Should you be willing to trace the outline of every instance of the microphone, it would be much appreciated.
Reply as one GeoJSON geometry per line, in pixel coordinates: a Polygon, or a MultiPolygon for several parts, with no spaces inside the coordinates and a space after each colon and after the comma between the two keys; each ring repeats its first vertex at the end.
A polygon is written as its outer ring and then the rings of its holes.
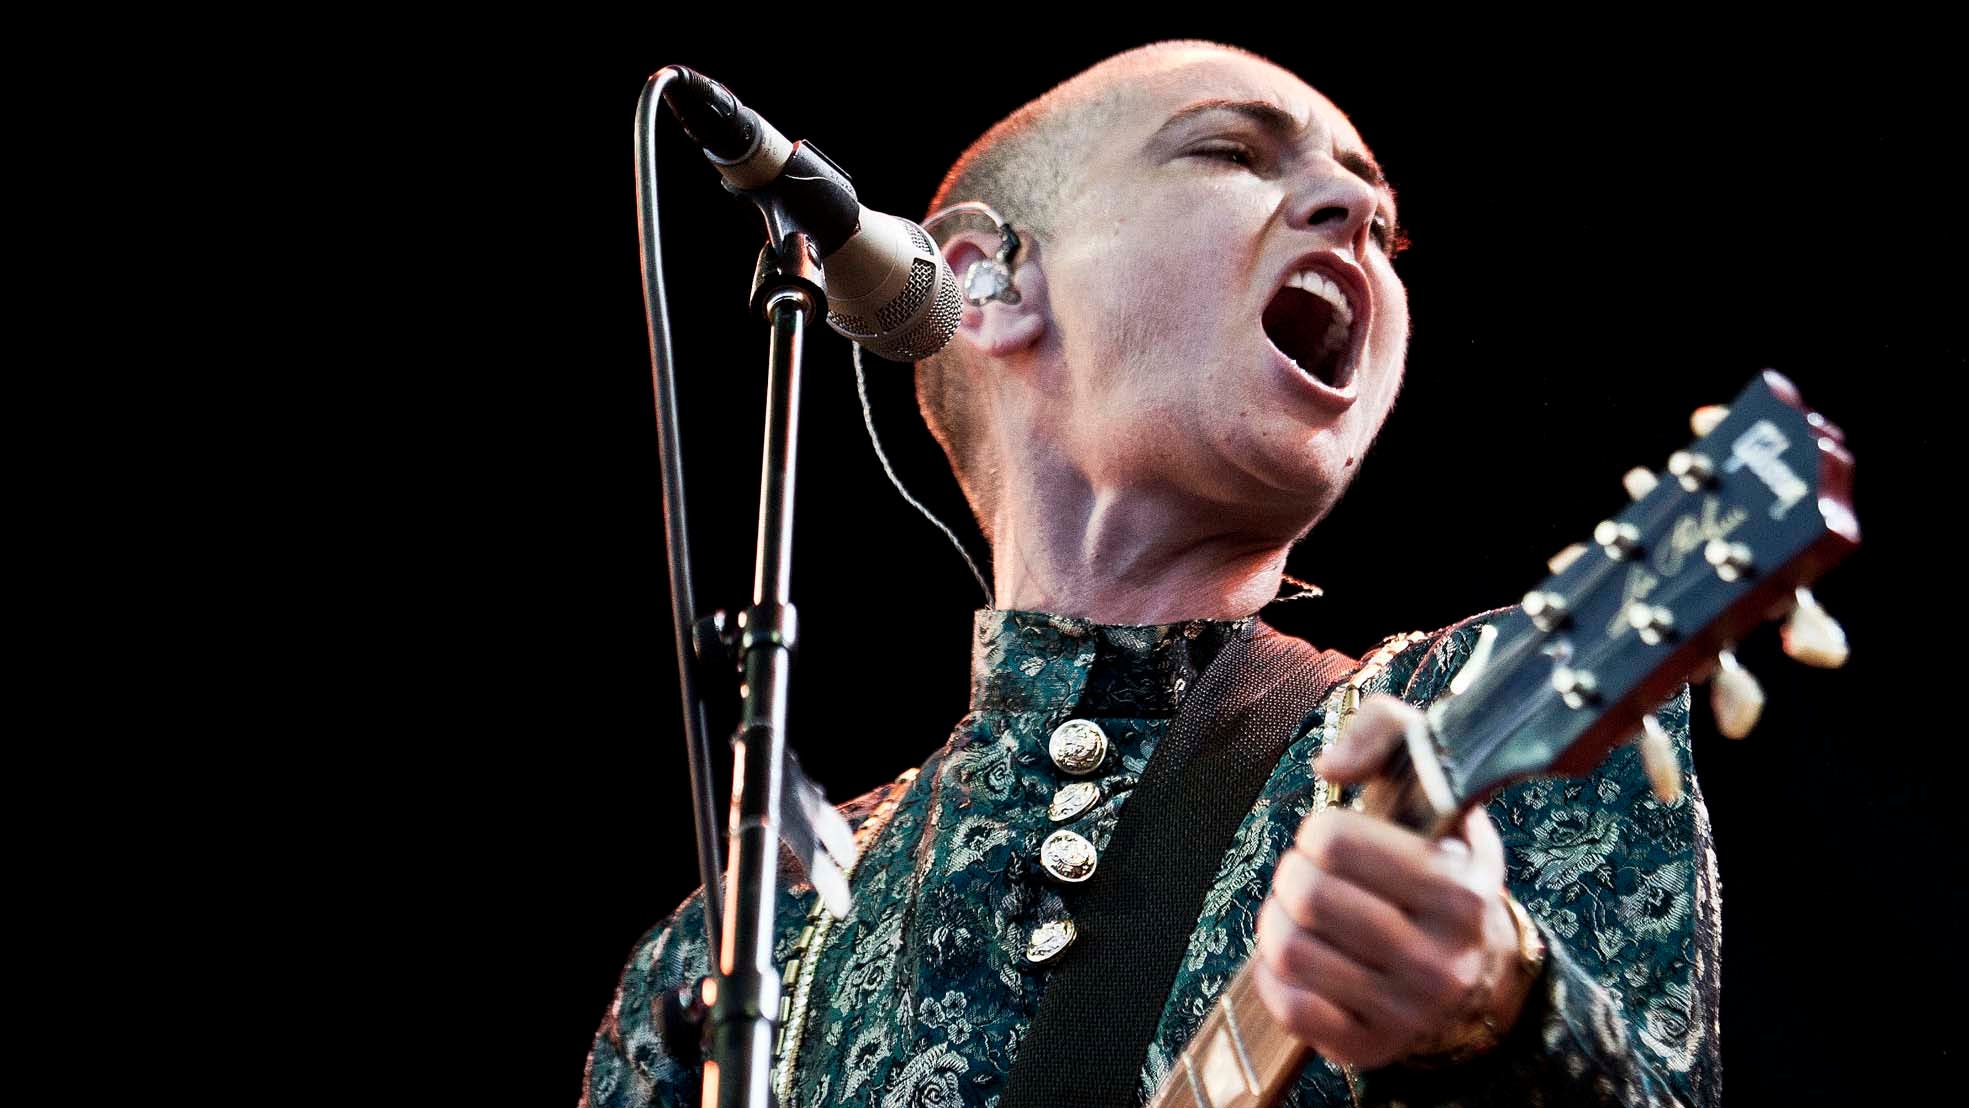
{"type": "Polygon", "coordinates": [[[916,223],[862,207],[847,174],[808,141],[792,142],[718,83],[685,67],[675,66],[676,77],[662,92],[669,109],[719,172],[729,190],[752,199],[761,208],[776,241],[792,230],[804,231],[815,244],[825,274],[829,325],[837,332],[883,358],[905,362],[928,358],[949,343],[961,316],[962,300],[955,276],[928,233],[916,223]]]}

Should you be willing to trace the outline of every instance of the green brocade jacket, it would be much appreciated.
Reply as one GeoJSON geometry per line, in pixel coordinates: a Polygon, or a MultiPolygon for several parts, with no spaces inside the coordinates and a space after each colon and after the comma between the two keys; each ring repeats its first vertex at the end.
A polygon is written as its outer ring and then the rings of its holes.
{"type": "MultiPolygon", "coordinates": [[[[1042,840],[1065,827],[1102,850],[1185,692],[1231,639],[1255,633],[1256,619],[1120,627],[1031,612],[983,611],[976,616],[970,712],[922,767],[843,807],[862,844],[848,919],[825,920],[805,884],[782,890],[775,961],[800,963],[784,984],[792,1006],[774,1068],[781,1106],[859,1105],[874,1108],[995,1108],[1053,968],[1076,956],[1072,944],[1036,962],[1071,910],[1039,858],[1042,840]],[[1070,776],[1049,756],[1049,734],[1069,718],[1093,721],[1110,741],[1097,770],[1070,776]],[[1081,780],[1099,787],[1075,790],[1086,809],[1057,821],[1048,813],[1062,787],[1081,780]]],[[[1717,1030],[1719,905],[1707,815],[1692,775],[1684,798],[1667,807],[1654,800],[1635,750],[1623,746],[1589,778],[1526,781],[1499,794],[1487,808],[1506,848],[1508,886],[1540,928],[1549,951],[1545,973],[1508,1038],[1488,1054],[1429,1072],[1396,1065],[1349,1078],[1338,1065],[1314,1056],[1284,1101],[1288,1105],[1411,1104],[1715,1104],[1720,1094],[1717,1030]]],[[[1147,1100],[1253,947],[1255,922],[1277,862],[1322,789],[1309,764],[1338,731],[1342,686],[1306,718],[1227,851],[1181,962],[1138,1083],[1147,1100]]],[[[699,892],[636,947],[597,1035],[584,1078],[584,1106],[697,1105],[701,1073],[670,1058],[651,1015],[663,992],[707,973],[699,892]]],[[[1423,706],[1443,691],[1475,639],[1482,615],[1440,632],[1386,639],[1354,677],[1362,693],[1386,692],[1423,706]]],[[[1659,714],[1689,775],[1687,688],[1659,714]]],[[[1087,1029],[1089,1051],[1103,1049],[1097,1029],[1087,1029]]]]}

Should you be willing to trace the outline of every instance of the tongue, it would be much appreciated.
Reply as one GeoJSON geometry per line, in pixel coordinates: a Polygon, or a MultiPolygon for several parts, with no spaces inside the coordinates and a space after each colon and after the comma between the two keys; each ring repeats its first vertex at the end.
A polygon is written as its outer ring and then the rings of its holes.
{"type": "Polygon", "coordinates": [[[1324,299],[1300,289],[1287,287],[1278,293],[1263,313],[1262,324],[1267,335],[1275,345],[1307,372],[1331,385],[1329,359],[1324,350],[1324,341],[1332,316],[1332,307],[1324,299]]]}

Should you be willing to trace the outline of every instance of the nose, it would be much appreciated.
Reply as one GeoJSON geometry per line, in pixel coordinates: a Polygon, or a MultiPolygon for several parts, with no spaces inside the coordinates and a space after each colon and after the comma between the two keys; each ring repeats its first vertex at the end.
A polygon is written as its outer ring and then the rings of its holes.
{"type": "Polygon", "coordinates": [[[1371,185],[1328,155],[1315,155],[1304,168],[1289,203],[1290,225],[1317,233],[1334,248],[1349,248],[1357,259],[1365,256],[1374,215],[1379,203],[1379,196],[1371,185]]]}

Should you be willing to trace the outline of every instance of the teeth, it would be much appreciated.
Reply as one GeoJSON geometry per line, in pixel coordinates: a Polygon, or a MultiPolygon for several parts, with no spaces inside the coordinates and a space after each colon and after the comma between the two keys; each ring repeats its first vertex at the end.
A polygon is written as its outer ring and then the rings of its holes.
{"type": "Polygon", "coordinates": [[[1345,294],[1335,282],[1317,271],[1305,270],[1294,274],[1287,280],[1287,286],[1305,291],[1323,299],[1332,307],[1331,323],[1322,341],[1326,352],[1345,346],[1350,335],[1353,318],[1353,312],[1345,294]]]}
{"type": "Polygon", "coordinates": [[[1301,271],[1293,275],[1287,282],[1287,286],[1299,289],[1320,297],[1333,306],[1335,321],[1350,326],[1353,320],[1352,309],[1345,294],[1334,281],[1315,271],[1301,271]]]}

